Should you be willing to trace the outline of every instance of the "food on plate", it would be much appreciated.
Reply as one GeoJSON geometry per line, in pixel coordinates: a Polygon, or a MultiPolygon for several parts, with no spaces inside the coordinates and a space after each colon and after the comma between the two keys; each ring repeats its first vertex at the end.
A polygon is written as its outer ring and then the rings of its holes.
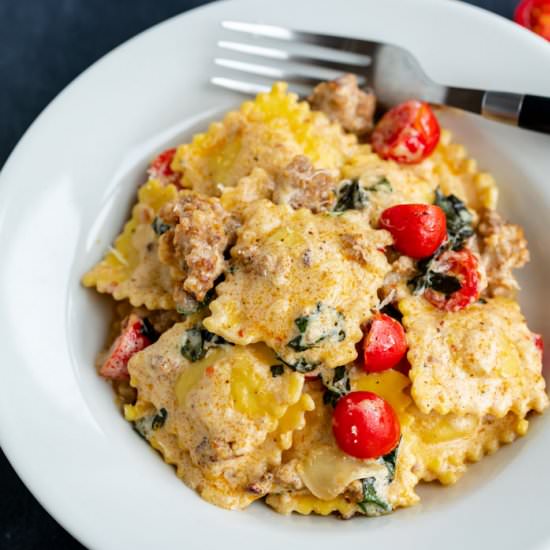
{"type": "Polygon", "coordinates": [[[411,100],[390,110],[374,123],[375,94],[360,90],[353,75],[318,85],[307,102],[302,102],[281,83],[227,115],[187,143],[160,153],[150,164],[147,181],[139,187],[131,216],[103,259],[83,276],[83,284],[111,297],[117,303],[107,348],[97,356],[97,372],[112,384],[123,413],[135,430],[175,468],[178,476],[206,500],[224,508],[241,509],[260,499],[280,513],[378,516],[419,502],[415,488],[420,481],[454,484],[472,463],[527,432],[530,415],[549,406],[542,373],[542,337],[530,330],[517,302],[518,285],[513,272],[529,259],[522,228],[503,220],[496,210],[497,188],[490,174],[483,173],[439,123],[427,104],[411,100]]]}
{"type": "Polygon", "coordinates": [[[538,34],[547,40],[550,40],[550,0],[521,0],[517,6],[514,13],[514,21],[538,34]]]}

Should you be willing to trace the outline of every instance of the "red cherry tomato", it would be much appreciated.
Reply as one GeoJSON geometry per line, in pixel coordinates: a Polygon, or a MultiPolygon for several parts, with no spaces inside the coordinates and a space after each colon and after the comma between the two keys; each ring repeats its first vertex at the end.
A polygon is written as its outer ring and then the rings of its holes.
{"type": "Polygon", "coordinates": [[[365,391],[354,391],[339,399],[334,410],[332,422],[334,436],[340,449],[346,453],[357,458],[364,459],[376,458],[385,455],[394,449],[399,442],[400,434],[400,425],[396,414],[390,404],[376,394],[365,391]]]}
{"type": "Polygon", "coordinates": [[[370,372],[379,372],[393,368],[403,359],[407,350],[406,336],[403,327],[399,322],[388,315],[380,313],[374,316],[363,342],[363,366],[365,371],[370,372]]]}
{"type": "Polygon", "coordinates": [[[448,295],[430,288],[424,292],[424,297],[431,303],[438,308],[442,310],[454,312],[462,309],[474,302],[479,298],[480,288],[480,280],[478,268],[478,261],[476,257],[469,249],[465,248],[459,251],[454,251],[450,250],[443,253],[437,263],[437,272],[445,275],[449,275],[457,278],[460,284],[460,289],[448,295]]]}
{"type": "Polygon", "coordinates": [[[114,342],[111,347],[107,358],[100,370],[100,375],[108,379],[117,380],[125,380],[129,379],[129,375],[127,366],[130,359],[134,354],[142,350],[152,344],[152,340],[146,333],[144,322],[136,315],[132,314],[129,317],[120,334],[114,342]]]}
{"type": "Polygon", "coordinates": [[[527,28],[549,41],[550,39],[550,0],[522,0],[517,6],[514,13],[514,21],[522,26],[527,28]]]}
{"type": "Polygon", "coordinates": [[[533,336],[535,345],[542,355],[544,350],[544,344],[543,339],[541,335],[537,333],[533,333],[533,336]]]}
{"type": "Polygon", "coordinates": [[[439,247],[446,238],[447,233],[445,212],[438,206],[423,204],[402,204],[385,209],[381,215],[379,225],[390,232],[394,240],[394,246],[401,253],[416,259],[420,259],[431,256],[439,247]]]}
{"type": "Polygon", "coordinates": [[[174,184],[178,181],[180,174],[172,170],[171,165],[176,152],[176,148],[170,148],[159,154],[151,163],[148,172],[150,178],[159,180],[162,184],[166,185],[171,183],[174,184]]]}
{"type": "Polygon", "coordinates": [[[391,108],[379,121],[372,134],[372,148],[382,159],[390,159],[402,164],[414,164],[420,162],[430,155],[437,145],[440,137],[440,125],[428,104],[414,99],[391,108]]]}

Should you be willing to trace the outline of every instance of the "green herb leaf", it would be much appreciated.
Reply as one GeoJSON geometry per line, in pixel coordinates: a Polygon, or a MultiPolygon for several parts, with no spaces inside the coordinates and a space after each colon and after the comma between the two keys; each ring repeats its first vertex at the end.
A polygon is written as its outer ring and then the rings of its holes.
{"type": "Polygon", "coordinates": [[[287,345],[296,351],[301,352],[312,348],[321,342],[328,339],[335,342],[341,342],[345,337],[345,318],[343,314],[331,306],[319,302],[313,312],[307,315],[302,315],[294,320],[300,334],[290,340],[287,345]]]}
{"type": "Polygon", "coordinates": [[[219,336],[210,332],[198,325],[186,330],[182,336],[180,347],[180,351],[183,356],[192,362],[202,359],[210,348],[217,347],[224,345],[231,345],[231,344],[219,336]]]}
{"type": "Polygon", "coordinates": [[[337,191],[337,196],[336,203],[333,209],[334,212],[343,212],[350,209],[362,210],[368,205],[368,194],[364,188],[360,184],[358,180],[344,180],[340,185],[337,191]]]}
{"type": "Polygon", "coordinates": [[[449,241],[449,247],[453,250],[458,250],[462,248],[466,240],[475,233],[472,226],[473,216],[462,201],[452,194],[446,196],[442,194],[439,188],[435,192],[435,199],[434,204],[442,208],[446,216],[447,226],[447,230],[449,241]]]}
{"type": "Polygon", "coordinates": [[[368,477],[361,480],[363,493],[363,500],[357,503],[358,505],[365,515],[370,516],[378,515],[389,512],[393,509],[390,504],[378,496],[375,485],[376,481],[376,477],[368,477]]]}
{"type": "Polygon", "coordinates": [[[164,425],[167,418],[168,414],[165,408],[161,408],[158,412],[154,417],[152,421],[152,430],[156,430],[160,428],[164,425]]]}
{"type": "Polygon", "coordinates": [[[391,483],[394,479],[397,460],[399,451],[400,441],[397,446],[389,453],[383,456],[379,459],[386,467],[388,471],[388,483],[391,483]]]}
{"type": "Polygon", "coordinates": [[[151,225],[155,233],[159,236],[171,229],[170,225],[165,223],[161,218],[157,217],[155,217],[151,225]]]}
{"type": "Polygon", "coordinates": [[[159,335],[150,322],[147,318],[142,318],[142,325],[140,329],[141,334],[147,338],[152,342],[158,340],[159,335]]]}
{"type": "Polygon", "coordinates": [[[196,300],[190,295],[187,296],[185,303],[176,305],[176,311],[183,316],[187,316],[197,312],[204,308],[208,306],[210,302],[214,299],[216,293],[215,291],[215,287],[212,287],[206,294],[204,299],[200,302],[196,300]]]}
{"type": "Polygon", "coordinates": [[[316,369],[320,365],[317,363],[311,363],[307,362],[304,358],[300,358],[296,363],[291,363],[282,358],[281,356],[277,355],[277,357],[283,364],[287,366],[292,370],[296,372],[303,373],[303,374],[308,373],[316,369]]]}
{"type": "Polygon", "coordinates": [[[328,381],[323,380],[326,389],[323,395],[323,403],[326,405],[330,405],[334,407],[340,398],[351,390],[350,382],[347,370],[345,366],[339,366],[334,369],[332,380],[328,381]]]}
{"type": "Polygon", "coordinates": [[[283,363],[278,365],[274,365],[270,367],[272,377],[276,377],[281,376],[284,372],[284,367],[283,363]]]}

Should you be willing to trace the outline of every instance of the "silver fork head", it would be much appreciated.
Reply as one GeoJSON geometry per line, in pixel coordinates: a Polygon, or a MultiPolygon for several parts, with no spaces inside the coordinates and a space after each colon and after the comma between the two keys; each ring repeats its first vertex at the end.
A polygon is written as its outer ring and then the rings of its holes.
{"type": "MultiPolygon", "coordinates": [[[[292,84],[304,85],[310,87],[322,81],[327,80],[327,76],[322,76],[315,69],[331,69],[336,77],[347,72],[357,75],[360,85],[371,87],[377,96],[380,106],[385,109],[411,98],[420,99],[434,103],[443,103],[448,89],[435,83],[426,75],[413,55],[402,47],[359,39],[294,30],[276,26],[230,21],[224,21],[221,26],[228,31],[242,33],[255,42],[218,41],[218,46],[225,51],[230,51],[242,56],[269,60],[264,64],[225,58],[216,58],[214,63],[227,69],[271,80],[285,80],[292,84]],[[306,45],[311,46],[306,54],[293,52],[283,48],[267,46],[263,43],[257,44],[257,40],[283,41],[300,46],[306,45]],[[343,52],[356,57],[343,60],[333,58],[343,52]]],[[[211,79],[214,84],[249,93],[255,93],[269,88],[269,86],[245,80],[216,76],[211,79]]]]}

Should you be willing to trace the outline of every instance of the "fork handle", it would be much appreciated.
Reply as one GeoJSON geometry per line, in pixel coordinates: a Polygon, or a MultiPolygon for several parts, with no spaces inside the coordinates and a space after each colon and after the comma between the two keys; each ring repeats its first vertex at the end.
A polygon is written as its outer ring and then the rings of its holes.
{"type": "Polygon", "coordinates": [[[486,118],[491,119],[544,133],[550,134],[550,98],[546,97],[503,92],[474,90],[458,88],[447,88],[446,104],[481,114],[486,118]]]}

